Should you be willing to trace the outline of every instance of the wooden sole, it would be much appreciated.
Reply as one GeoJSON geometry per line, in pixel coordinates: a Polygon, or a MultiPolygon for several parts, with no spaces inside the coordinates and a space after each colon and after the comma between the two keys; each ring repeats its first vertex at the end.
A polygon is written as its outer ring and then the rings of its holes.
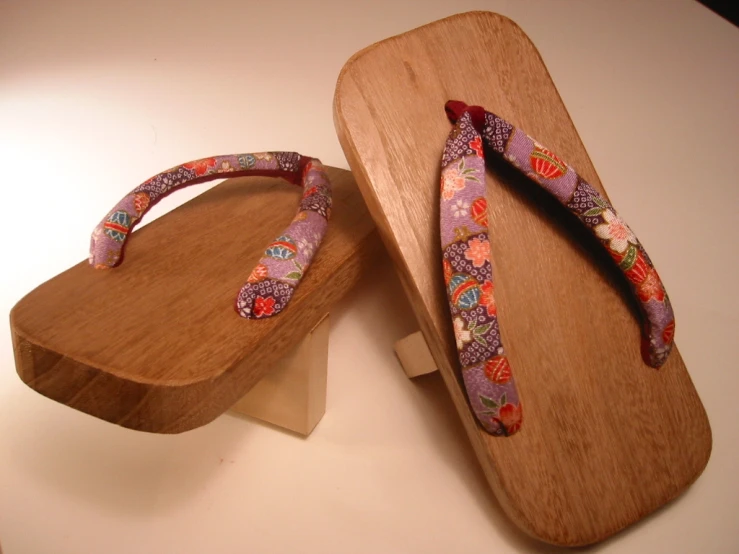
{"type": "Polygon", "coordinates": [[[600,254],[597,245],[525,178],[512,173],[486,175],[497,304],[501,330],[524,406],[523,430],[509,438],[493,438],[476,425],[461,384],[443,283],[439,231],[439,172],[441,152],[451,127],[444,113],[444,102],[455,99],[487,107],[554,150],[602,193],[603,187],[536,48],[517,25],[496,13],[473,12],[448,18],[372,45],[351,58],[342,70],[336,88],[334,114],[340,142],[381,235],[393,259],[435,361],[442,374],[493,491],[514,523],[537,539],[560,545],[583,545],[603,540],[675,498],[701,474],[711,452],[711,434],[707,417],[677,349],[659,372],[645,365],[640,356],[640,322],[611,261],[600,254]]]}
{"type": "Polygon", "coordinates": [[[123,264],[112,270],[93,270],[85,260],[26,295],[11,311],[11,327],[17,370],[22,380],[41,394],[86,413],[132,429],[161,433],[177,433],[204,425],[232,407],[241,398],[324,318],[332,305],[352,289],[383,248],[350,172],[328,167],[334,190],[333,216],[319,253],[283,314],[262,321],[239,318],[234,309],[236,295],[265,248],[295,215],[296,189],[277,179],[259,177],[227,180],[135,232],[128,243],[123,264]]]}

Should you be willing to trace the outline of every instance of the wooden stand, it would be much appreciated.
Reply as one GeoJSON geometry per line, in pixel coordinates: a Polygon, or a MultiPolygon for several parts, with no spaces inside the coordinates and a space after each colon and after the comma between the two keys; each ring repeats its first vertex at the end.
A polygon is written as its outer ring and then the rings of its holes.
{"type": "Polygon", "coordinates": [[[254,418],[308,437],[325,413],[326,405],[329,318],[327,314],[316,327],[251,390],[230,409],[232,413],[254,418]]]}
{"type": "MultiPolygon", "coordinates": [[[[327,372],[329,327],[329,317],[327,314],[320,323],[247,394],[231,408],[230,413],[257,419],[304,436],[309,436],[325,413],[326,407],[327,372]]],[[[438,371],[422,333],[418,331],[396,342],[394,349],[407,376],[412,378],[438,371]]]]}
{"type": "Polygon", "coordinates": [[[434,360],[421,331],[417,331],[400,340],[395,343],[394,348],[400,362],[407,377],[412,378],[438,371],[438,366],[434,360]]]}

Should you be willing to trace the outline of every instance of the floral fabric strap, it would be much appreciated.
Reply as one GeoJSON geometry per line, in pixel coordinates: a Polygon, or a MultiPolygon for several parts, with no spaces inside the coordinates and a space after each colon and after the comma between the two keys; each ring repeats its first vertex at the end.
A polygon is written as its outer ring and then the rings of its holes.
{"type": "Polygon", "coordinates": [[[250,319],[264,318],[280,313],[290,300],[296,287],[308,268],[325,234],[332,205],[331,185],[323,166],[319,160],[289,152],[268,152],[262,153],[221,156],[201,159],[174,167],[147,180],[118,202],[92,232],[89,261],[97,270],[115,267],[122,259],[123,248],[133,228],[148,210],[162,198],[175,190],[191,185],[221,178],[245,176],[262,176],[281,177],[293,184],[304,187],[297,214],[286,230],[268,247],[237,296],[235,306],[239,316],[250,319]]]}
{"type": "Polygon", "coordinates": [[[639,304],[643,319],[642,357],[648,365],[657,368],[665,362],[673,345],[675,326],[673,311],[663,285],[646,252],[626,223],[620,219],[612,205],[558,156],[503,119],[477,106],[469,106],[457,100],[446,103],[447,115],[454,126],[447,141],[442,157],[440,215],[443,269],[464,383],[472,409],[481,425],[492,435],[507,436],[519,430],[522,420],[522,407],[511,369],[503,348],[495,304],[486,198],[484,146],[507,161],[555,197],[595,235],[626,277],[639,304]]]}

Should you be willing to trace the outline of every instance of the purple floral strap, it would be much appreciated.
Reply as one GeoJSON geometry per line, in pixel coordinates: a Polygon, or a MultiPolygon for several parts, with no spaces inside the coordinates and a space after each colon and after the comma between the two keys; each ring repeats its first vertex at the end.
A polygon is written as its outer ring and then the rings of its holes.
{"type": "Polygon", "coordinates": [[[640,306],[644,322],[641,350],[644,361],[656,369],[665,362],[672,348],[675,329],[674,315],[665,289],[644,248],[610,203],[555,154],[503,119],[477,106],[468,106],[461,102],[451,101],[446,104],[447,115],[454,126],[447,141],[442,158],[440,216],[444,276],[464,383],[472,409],[484,429],[493,435],[508,436],[519,430],[522,422],[522,408],[511,369],[502,344],[494,295],[485,182],[485,163],[483,143],[555,197],[597,237],[625,275],[640,306]]]}
{"type": "Polygon", "coordinates": [[[166,195],[180,188],[220,178],[244,176],[262,176],[281,177],[304,189],[297,214],[286,230],[271,243],[239,292],[234,306],[240,316],[250,319],[263,318],[278,314],[285,308],[300,280],[307,270],[325,234],[332,205],[330,182],[321,161],[290,152],[267,152],[261,153],[220,156],[201,159],[174,167],[147,180],[118,202],[92,232],[89,262],[97,269],[113,268],[121,262],[124,246],[133,228],[148,210],[166,195]]]}

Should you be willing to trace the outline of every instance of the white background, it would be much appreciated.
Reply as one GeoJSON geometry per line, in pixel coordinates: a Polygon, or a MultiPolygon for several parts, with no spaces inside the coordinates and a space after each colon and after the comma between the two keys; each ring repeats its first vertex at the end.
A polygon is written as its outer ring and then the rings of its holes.
{"type": "MultiPolygon", "coordinates": [[[[593,2],[583,0],[531,1],[299,1],[101,2],[0,0],[0,312],[7,314],[15,302],[40,283],[86,257],[89,233],[102,215],[131,188],[164,168],[206,155],[278,149],[311,154],[334,166],[348,167],[334,133],[331,104],[336,77],[350,55],[373,42],[453,13],[475,9],[498,11],[517,22],[538,47],[612,200],[646,245],[670,292],[679,320],[677,342],[710,417],[714,435],[713,456],[704,474],[685,495],[647,520],[595,548],[606,552],[739,552],[739,374],[734,356],[739,324],[737,293],[738,154],[733,134],[739,129],[739,31],[693,1],[593,2]]],[[[387,262],[333,313],[327,414],[308,440],[227,414],[206,427],[178,436],[157,436],[125,430],[54,403],[23,385],[15,374],[7,318],[0,326],[0,541],[6,554],[66,553],[421,552],[428,553],[550,551],[512,528],[489,490],[438,375],[407,381],[392,352],[392,343],[414,329],[413,318],[387,262]]],[[[202,187],[172,196],[157,206],[148,221],[202,191],[202,187]]]]}

